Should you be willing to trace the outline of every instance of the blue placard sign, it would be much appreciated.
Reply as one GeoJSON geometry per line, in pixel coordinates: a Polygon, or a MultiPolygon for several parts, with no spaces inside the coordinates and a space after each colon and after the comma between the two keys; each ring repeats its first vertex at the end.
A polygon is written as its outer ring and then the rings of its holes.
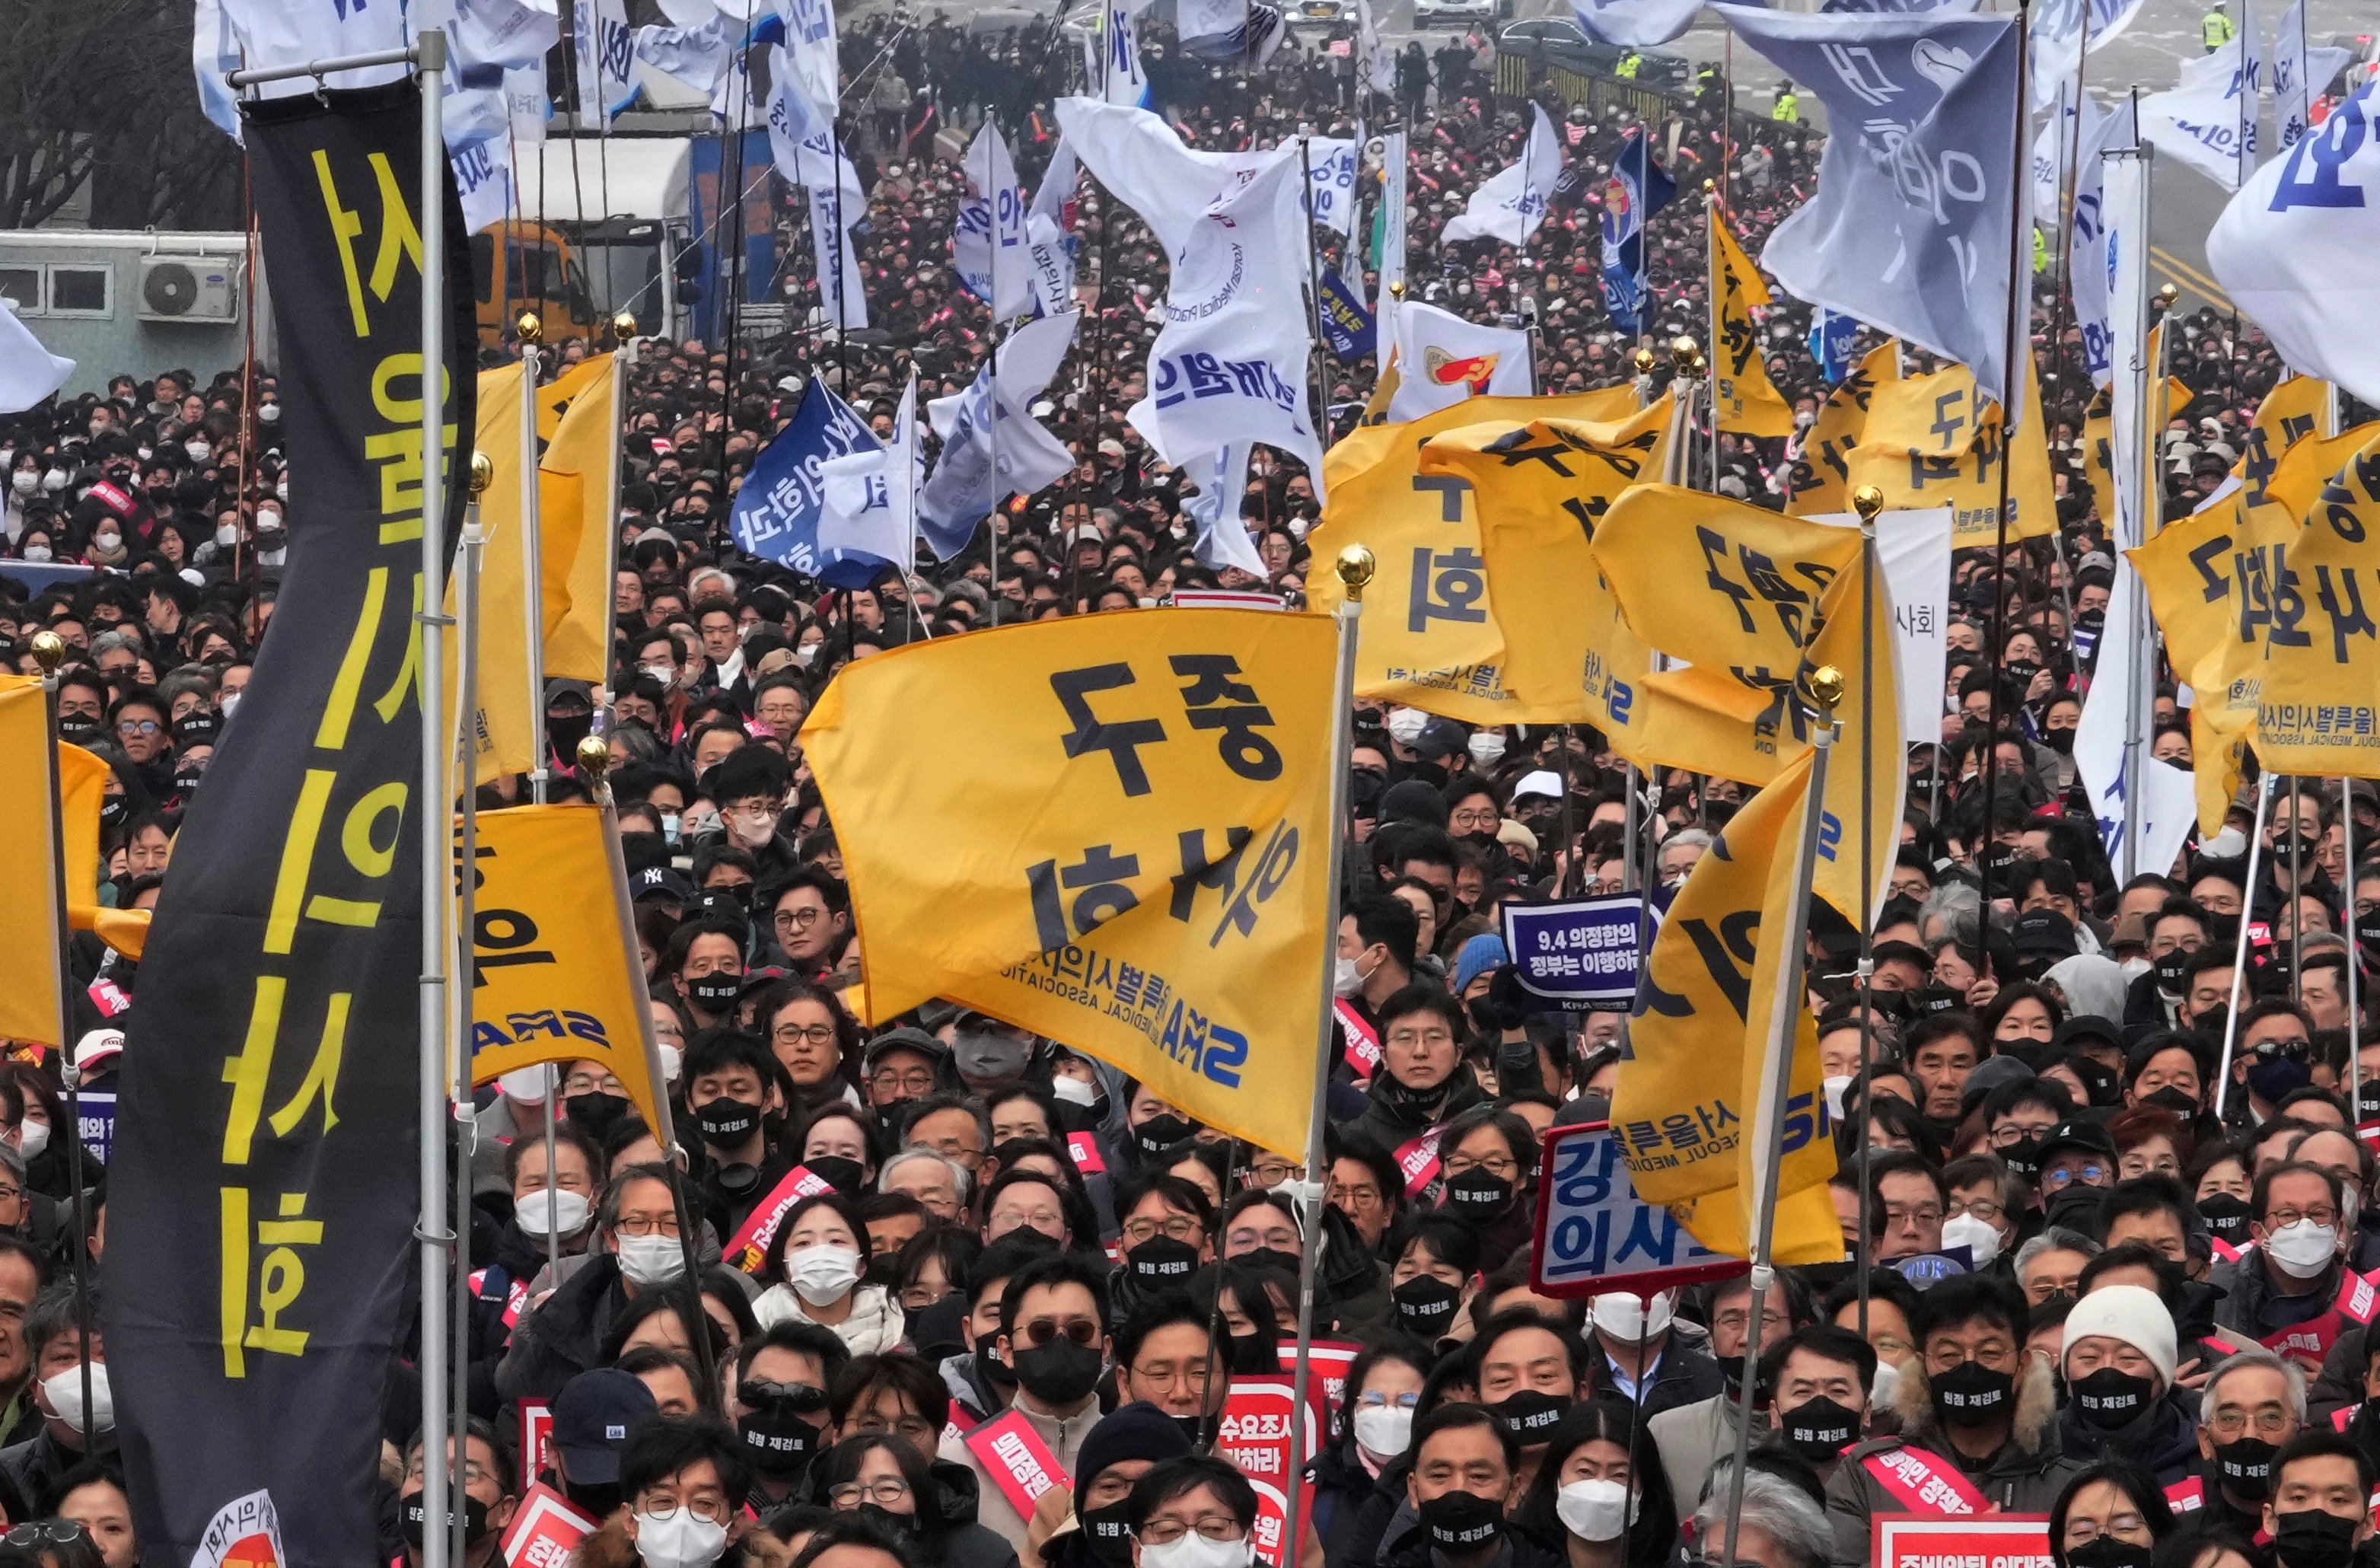
{"type": "Polygon", "coordinates": [[[1748,1270],[1747,1261],[1709,1252],[1664,1208],[1637,1197],[1616,1142],[1603,1124],[1553,1127],[1545,1134],[1532,1290],[1558,1298],[1584,1297],[1621,1289],[1646,1295],[1675,1284],[1727,1277],[1748,1270]]]}
{"type": "Polygon", "coordinates": [[[1506,946],[1523,991],[1568,1011],[1627,1010],[1635,994],[1645,931],[1658,930],[1659,910],[1648,907],[1639,893],[1632,893],[1566,902],[1534,905],[1504,904],[1501,907],[1506,946]]]}

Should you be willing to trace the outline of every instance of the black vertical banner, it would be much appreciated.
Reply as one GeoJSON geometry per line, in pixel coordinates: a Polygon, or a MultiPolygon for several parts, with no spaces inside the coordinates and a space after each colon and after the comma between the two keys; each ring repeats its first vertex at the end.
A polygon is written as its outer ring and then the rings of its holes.
{"type": "MultiPolygon", "coordinates": [[[[111,1246],[130,1264],[109,1271],[103,1326],[137,1526],[151,1564],[265,1561],[253,1522],[278,1516],[285,1564],[363,1564],[375,1554],[374,1492],[384,1392],[402,1335],[416,1212],[419,834],[426,811],[443,823],[449,803],[419,799],[422,408],[419,92],[403,83],[249,105],[247,140],[274,317],[290,478],[287,570],[250,682],[178,841],[146,954],[123,1065],[108,1212],[111,1246]]],[[[445,193],[448,540],[466,500],[454,432],[470,431],[475,356],[467,238],[450,175],[445,193]]]]}

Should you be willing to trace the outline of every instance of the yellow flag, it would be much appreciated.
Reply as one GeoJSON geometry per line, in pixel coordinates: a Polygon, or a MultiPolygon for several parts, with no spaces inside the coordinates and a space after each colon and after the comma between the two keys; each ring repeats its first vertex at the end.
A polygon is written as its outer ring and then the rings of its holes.
{"type": "Polygon", "coordinates": [[[2277,383],[2260,402],[2230,472],[2254,492],[2265,488],[2264,480],[2282,456],[2295,444],[2320,431],[2330,407],[2330,383],[2320,378],[2293,374],[2277,383]]]}
{"type": "Polygon", "coordinates": [[[61,999],[68,978],[63,970],[56,925],[57,894],[50,815],[52,758],[55,755],[42,682],[37,677],[0,675],[0,778],[6,781],[7,809],[0,811],[0,951],[8,954],[8,980],[0,986],[0,1038],[65,1049],[73,1042],[61,1039],[61,999]]]}
{"type": "Polygon", "coordinates": [[[1753,750],[1745,717],[1677,694],[1652,692],[1644,678],[1654,669],[1651,647],[1622,618],[1589,548],[1593,530],[1621,491],[1660,469],[1670,407],[1666,398],[1632,417],[1609,423],[1545,422],[1523,428],[1508,421],[1468,426],[1433,437],[1423,451],[1423,472],[1458,476],[1472,487],[1483,520],[1481,534],[1490,593],[1511,630],[1505,665],[1505,687],[1534,708],[1603,729],[1616,751],[1641,768],[1694,767],[1715,757],[1732,758],[1743,783],[1766,782],[1774,760],[1753,750]]]}
{"type": "MultiPolygon", "coordinates": [[[[1883,491],[1888,509],[1953,508],[1954,549],[1994,544],[2000,480],[2002,411],[1977,391],[1972,372],[1962,365],[1880,388],[1873,399],[1857,449],[1850,458],[1848,490],[1872,483],[1883,491]]],[[[2008,479],[2012,509],[2007,536],[2012,540],[2046,536],[2057,529],[2055,495],[2049,471],[2036,371],[2030,354],[2025,359],[2026,412],[2014,442],[2014,466],[2008,479]]]]}
{"type": "MultiPolygon", "coordinates": [[[[475,448],[493,464],[494,479],[478,500],[479,519],[484,537],[477,591],[480,607],[474,710],[467,745],[473,760],[475,783],[484,784],[504,774],[528,772],[534,765],[532,702],[542,703],[542,693],[528,693],[525,621],[526,561],[521,501],[521,369],[517,364],[482,371],[478,378],[475,448]]],[[[460,627],[449,627],[445,634],[450,712],[461,689],[460,627]]],[[[450,614],[458,612],[460,571],[448,581],[446,603],[450,614]]]]}
{"type": "Polygon", "coordinates": [[[1595,539],[1593,553],[1630,624],[1655,650],[1688,666],[1648,675],[1645,687],[1679,702],[1646,709],[1652,724],[1680,710],[1730,713],[1739,722],[1733,731],[1703,731],[1735,747],[1672,764],[1741,778],[1765,766],[1771,778],[1813,745],[1806,702],[1808,672],[1822,664],[1835,664],[1849,684],[1836,718],[1842,726],[1829,778],[1815,890],[1849,919],[1862,923],[1896,855],[1905,772],[1891,645],[1893,621],[1880,571],[1868,577],[1857,529],[1794,518],[1702,492],[1658,485],[1633,488],[1611,507],[1595,539]],[[1861,756],[1872,757],[1867,800],[1870,887],[1861,892],[1861,756]],[[1863,727],[1861,602],[1869,596],[1869,701],[1876,733],[1863,727]]]}
{"type": "Polygon", "coordinates": [[[1763,280],[1726,223],[1724,212],[1714,202],[1709,208],[1709,287],[1716,312],[1713,397],[1720,431],[1761,437],[1788,437],[1793,432],[1792,409],[1769,382],[1752,310],[1772,303],[1763,280]]]}
{"type": "Polygon", "coordinates": [[[2284,543],[2297,529],[2284,510],[2268,506],[2249,514],[2242,491],[2199,513],[2168,522],[2145,543],[2125,553],[2140,574],[2151,610],[2164,636],[2169,660],[2179,678],[2192,688],[2194,702],[2190,711],[2194,779],[2202,833],[2219,832],[2241,782],[2243,754],[2252,733],[2262,671],[2260,647],[2253,637],[2244,638],[2240,580],[2248,559],[2261,560],[2266,541],[2284,543]]]}
{"type": "Polygon", "coordinates": [[[599,806],[570,804],[522,807],[479,814],[472,1005],[474,1084],[487,1084],[506,1072],[543,1063],[599,1062],[616,1076],[651,1130],[664,1126],[646,1051],[651,1022],[635,933],[625,923],[628,899],[616,838],[599,806]]]}
{"type": "Polygon", "coordinates": [[[2267,505],[2277,507],[2294,520],[2311,520],[2308,516],[2333,480],[2380,432],[2380,421],[2363,424],[2335,437],[2307,436],[2293,443],[2275,465],[2259,465],[2255,480],[2242,482],[2242,504],[2252,508],[2267,505]]]}
{"type": "Polygon", "coordinates": [[[1771,1075],[1767,1054],[1779,1008],[1791,1010],[1793,1063],[1783,1124],[1779,1195],[1817,1191],[1819,1202],[1779,1203],[1774,1258],[1780,1263],[1836,1261],[1842,1254],[1840,1233],[1824,1189],[1836,1168],[1814,1022],[1800,991],[1785,994],[1792,882],[1805,817],[1814,752],[1805,750],[1737,812],[1681,887],[1653,942],[1628,1057],[1621,1063],[1609,1118],[1636,1190],[1648,1200],[1676,1206],[1679,1218],[1706,1248],[1747,1257],[1755,1164],[1763,1159],[1755,1120],[1771,1075]]]}
{"type": "Polygon", "coordinates": [[[1830,514],[1850,511],[1848,477],[1851,455],[1863,437],[1876,391],[1900,381],[1897,346],[1888,341],[1871,350],[1831,393],[1819,410],[1790,472],[1788,513],[1793,517],[1830,514]]]}
{"type": "Polygon", "coordinates": [[[576,381],[567,411],[560,414],[541,461],[540,482],[545,626],[545,665],[549,676],[604,683],[609,671],[609,636],[616,523],[612,504],[620,419],[612,355],[590,357],[555,385],[576,381]]]}
{"type": "Polygon", "coordinates": [[[2301,529],[2255,541],[2261,547],[2243,560],[2239,576],[2242,629],[2263,641],[2264,666],[2256,700],[2253,743],[2261,765],[2280,773],[2380,778],[2380,439],[2374,439],[2342,465],[2324,489],[2301,529]]]}
{"type": "MultiPolygon", "coordinates": [[[[2104,517],[2112,518],[2117,509],[2112,480],[2112,407],[2110,395],[2104,390],[2096,394],[2086,409],[2082,434],[2085,479],[2092,488],[2093,498],[2104,517]]],[[[2143,456],[2152,464],[2151,476],[2160,476],[2163,470],[2155,454],[2155,437],[2173,416],[2189,406],[2194,395],[2185,382],[2170,375],[2147,421],[2153,439],[2143,456]]],[[[2162,480],[2158,478],[2152,488],[2162,494],[2162,480]]]]}
{"type": "Polygon", "coordinates": [[[110,947],[136,961],[141,956],[152,916],[151,910],[104,907],[98,903],[100,826],[105,783],[112,775],[107,763],[76,745],[58,746],[68,920],[72,930],[94,932],[110,947]]]}
{"type": "MultiPolygon", "coordinates": [[[[871,1007],[888,1017],[939,995],[1076,1047],[1123,1070],[1196,1120],[1295,1160],[1309,1133],[1333,894],[1328,877],[1335,627],[1321,615],[1194,609],[1153,610],[1019,626],[904,648],[848,667],[831,683],[801,733],[848,870],[871,1007]]],[[[1402,605],[1383,599],[1366,616],[1390,620],[1402,605]]]]}
{"type": "Polygon", "coordinates": [[[1565,398],[1470,398],[1418,420],[1360,428],[1334,445],[1324,459],[1328,495],[1322,522],[1308,538],[1313,559],[1325,567],[1311,574],[1306,590],[1316,609],[1335,610],[1343,590],[1327,565],[1350,542],[1370,547],[1378,562],[1358,650],[1355,691],[1473,723],[1564,723],[1566,708],[1542,708],[1521,698],[1504,681],[1507,635],[1488,594],[1476,504],[1460,479],[1421,473],[1420,450],[1431,435],[1470,425],[1508,420],[1513,429],[1540,419],[1605,421],[1634,407],[1633,393],[1621,387],[1565,398]]]}

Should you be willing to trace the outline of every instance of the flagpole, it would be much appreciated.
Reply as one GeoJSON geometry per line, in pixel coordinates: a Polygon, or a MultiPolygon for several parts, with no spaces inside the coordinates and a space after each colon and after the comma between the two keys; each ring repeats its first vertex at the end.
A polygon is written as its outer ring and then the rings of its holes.
{"type": "MultiPolygon", "coordinates": [[[[2131,609],[2133,639],[2131,647],[2115,650],[2125,661],[2124,735],[2121,762],[2123,833],[2119,861],[2119,885],[2129,885],[2137,873],[2144,757],[2143,710],[2151,678],[2149,656],[2152,645],[2143,581],[2134,570],[2121,585],[2131,609]]],[[[2148,352],[2156,311],[2150,292],[2144,286],[2134,308],[2132,363],[2111,368],[2129,378],[2135,391],[2130,439],[2133,444],[2129,475],[2114,472],[2111,404],[2111,478],[2120,496],[2127,492],[2136,497],[2137,543],[2146,543],[2155,496],[2147,480],[2153,463],[2152,398],[2161,371],[2148,352]]],[[[2154,148],[2138,137],[2134,147],[2107,149],[2107,158],[2142,160],[2139,210],[2119,215],[2126,228],[2148,234],[2148,184],[2154,165],[2154,148]]],[[[2116,544],[2119,561],[2127,541],[2121,537],[2122,506],[2119,499],[2116,544]]],[[[2103,204],[2102,225],[2112,224],[2119,215],[2106,213],[2103,204]]]]}
{"type": "MultiPolygon", "coordinates": [[[[71,974],[71,939],[63,828],[62,758],[58,735],[60,674],[67,646],[55,633],[45,630],[35,634],[30,642],[42,679],[47,723],[44,752],[50,853],[49,864],[57,1004],[58,1054],[67,1098],[69,1132],[63,1141],[70,1162],[70,1192],[74,1237],[68,1255],[72,1269],[77,1331],[87,1337],[91,1329],[86,1260],[87,1227],[81,1155],[79,1071],[73,1058],[74,1035],[69,988],[71,974]]],[[[81,1436],[85,1453],[93,1452],[92,1380],[88,1344],[81,1357],[81,1436]]]]}
{"type": "MultiPolygon", "coordinates": [[[[2247,963],[2251,922],[2247,907],[2242,907],[2235,948],[2234,972],[2228,995],[2220,1062],[2216,1077],[2214,1113],[2219,1122],[2224,1111],[2239,1024],[2238,1011],[2247,963]]],[[[2249,840],[2249,856],[2246,875],[2247,900],[2252,900],[2259,872],[2264,833],[2268,818],[2273,792],[2274,776],[2268,769],[2260,772],[2254,819],[2249,840]]]]}
{"type": "Polygon", "coordinates": [[[2361,1121],[2361,1089],[2362,1079],[2360,1063],[2361,1025],[2359,986],[2361,955],[2360,947],[2360,922],[2355,906],[2356,872],[2354,856],[2352,777],[2343,777],[2341,808],[2342,845],[2347,885],[2344,902],[2348,955],[2344,988],[2348,1015],[2350,1125],[2361,1121]]]}
{"type": "MultiPolygon", "coordinates": [[[[1334,1009],[1322,1006],[1317,1041],[1314,1093],[1298,1215],[1303,1227],[1296,1348],[1293,1376],[1289,1465],[1285,1486],[1285,1525],[1281,1559],[1283,1568],[1295,1568],[1302,1537],[1302,1477],[1308,1455],[1305,1445],[1317,1275],[1323,1231],[1320,1199],[1327,1187],[1326,1129],[1334,1009]]],[[[1342,828],[1347,814],[1354,671],[1363,595],[1376,570],[1376,558],[1366,547],[1353,543],[1341,551],[1333,565],[1344,590],[1336,613],[1336,663],[1330,734],[1330,831],[1327,836],[1330,899],[1333,910],[1342,897],[1346,837],[1342,828]]],[[[1327,998],[1336,961],[1338,920],[1327,918],[1320,943],[1320,993],[1327,998]]]]}
{"type": "MultiPolygon", "coordinates": [[[[449,1113],[443,1044],[450,956],[451,839],[445,829],[454,795],[448,772],[453,743],[439,710],[444,691],[445,504],[444,385],[447,312],[443,273],[446,162],[442,127],[448,37],[431,28],[416,34],[415,58],[420,94],[419,226],[421,237],[421,593],[417,617],[420,684],[419,916],[422,972],[419,979],[418,1118],[419,1212],[421,1430],[441,1440],[448,1426],[447,1283],[452,1250],[462,1239],[446,1230],[446,1145],[442,1124],[449,1113]]],[[[424,1454],[424,1518],[443,1522],[449,1512],[450,1457],[424,1454]]],[[[421,1568],[449,1568],[448,1534],[441,1528],[425,1531],[421,1568]]]]}
{"type": "Polygon", "coordinates": [[[1777,1276],[1771,1258],[1783,1149],[1783,1130],[1793,1067],[1799,1019],[1804,1012],[1803,966],[1808,907],[1824,816],[1827,778],[1835,735],[1835,711],[1844,694],[1844,676],[1834,665],[1824,665],[1813,672],[1808,682],[1814,709],[1812,736],[1815,748],[1809,774],[1790,903],[1790,927],[1782,946],[1766,1048],[1769,1075],[1753,1129],[1761,1160],[1753,1169],[1755,1222],[1751,1238],[1751,1298],[1742,1385],[1748,1408],[1738,1426],[1729,1492],[1728,1530],[1721,1568],[1732,1568],[1739,1560],[1738,1546],[1750,1436],[1750,1404],[1755,1395],[1766,1297],[1777,1276]]]}
{"type": "MultiPolygon", "coordinates": [[[[1874,816],[1875,712],[1873,699],[1876,666],[1874,606],[1877,566],[1876,521],[1887,499],[1877,486],[1861,485],[1851,497],[1862,536],[1861,626],[1860,630],[1862,741],[1860,750],[1860,948],[1858,965],[1860,1051],[1863,1086],[1873,1064],[1872,988],[1875,966],[1875,869],[1874,816]]],[[[1863,1337],[1867,1332],[1870,1301],[1868,1270],[1874,1184],[1864,1180],[1859,1185],[1858,1325],[1863,1337]]],[[[1868,1149],[1872,1120],[1872,1096],[1862,1092],[1857,1139],[1860,1149],[1868,1149]]]]}
{"type": "MultiPolygon", "coordinates": [[[[1723,304],[1720,297],[1723,284],[1717,240],[1720,212],[1714,181],[1704,181],[1706,255],[1706,286],[1710,297],[1708,302],[1707,340],[1714,359],[1723,351],[1724,339],[1722,329],[1723,304]]],[[[1719,479],[1719,450],[1715,371],[1711,400],[1708,470],[1710,493],[1717,494],[1719,479]]]]}
{"type": "Polygon", "coordinates": [[[1991,646],[1988,650],[1989,689],[1988,720],[1982,760],[1983,809],[1978,836],[1969,854],[1979,874],[1986,907],[1994,896],[1990,869],[1998,781],[1998,737],[2003,716],[2003,654],[2008,601],[2005,554],[2008,537],[2013,437],[2021,419],[2025,382],[2018,363],[2019,352],[2029,353],[2030,290],[2023,266],[2026,240],[2022,195],[2025,179],[2028,122],[2030,0],[2018,0],[2016,39],[2018,69],[2010,148],[2011,226],[2007,280],[2008,300],[2000,405],[2000,453],[1992,568],[1991,646]]]}
{"type": "MultiPolygon", "coordinates": [[[[532,763],[528,775],[532,805],[547,803],[550,773],[545,708],[544,625],[537,404],[541,323],[533,314],[524,314],[516,325],[522,344],[519,474],[523,565],[524,631],[532,763]]],[[[467,645],[476,650],[476,627],[466,627],[467,645]]]]}
{"type": "MultiPolygon", "coordinates": [[[[1633,760],[1625,762],[1623,779],[1623,890],[1636,891],[1641,881],[1636,870],[1639,829],[1638,817],[1642,777],[1633,760]]],[[[1572,761],[1569,750],[1569,726],[1564,726],[1560,776],[1563,790],[1561,820],[1563,868],[1556,887],[1557,897],[1568,894],[1575,857],[1572,834],[1572,761]]],[[[1640,310],[1640,343],[1631,358],[1639,408],[1650,406],[1654,400],[1653,379],[1658,361],[1652,350],[1644,344],[1641,330],[1643,317],[1640,310]]],[[[1661,480],[1673,483],[1678,466],[1676,408],[1674,402],[1661,480]]],[[[1656,654],[1657,666],[1662,656],[1656,654]]]]}
{"type": "MultiPolygon", "coordinates": [[[[613,647],[616,634],[616,598],[619,564],[619,504],[625,381],[627,366],[633,361],[638,336],[636,317],[624,310],[613,318],[616,345],[611,370],[613,414],[606,435],[605,504],[603,512],[607,570],[602,583],[601,621],[603,630],[598,655],[604,675],[604,694],[609,699],[612,675],[616,664],[613,647]]],[[[604,734],[609,715],[609,701],[596,709],[591,733],[604,734]]],[[[549,1182],[552,1181],[552,1167],[549,1161],[549,1182]]],[[[549,1100],[549,1123],[552,1113],[549,1100]]]]}
{"type": "MultiPolygon", "coordinates": [[[[476,1149],[470,1067],[476,980],[477,751],[482,569],[485,542],[480,500],[496,478],[493,460],[477,449],[471,456],[459,566],[455,577],[457,657],[455,729],[446,739],[458,772],[459,809],[452,831],[455,859],[447,876],[455,891],[455,965],[459,982],[447,988],[451,1117],[456,1156],[451,1202],[456,1248],[453,1290],[450,1432],[458,1457],[466,1451],[468,1421],[469,1278],[467,1249],[471,1222],[472,1163],[476,1149]]],[[[463,1513],[453,1510],[443,1527],[455,1562],[462,1562],[466,1549],[463,1513]]],[[[539,628],[532,615],[528,640],[536,647],[539,628]]],[[[533,421],[533,407],[525,402],[524,414],[533,421]]],[[[534,358],[534,347],[526,347],[525,363],[534,358]]],[[[524,327],[538,318],[523,315],[524,327]]]]}

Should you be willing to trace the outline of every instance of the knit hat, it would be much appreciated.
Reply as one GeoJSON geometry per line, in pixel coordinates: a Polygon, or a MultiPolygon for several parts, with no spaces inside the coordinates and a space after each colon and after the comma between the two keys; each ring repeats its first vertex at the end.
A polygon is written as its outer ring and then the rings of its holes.
{"type": "Polygon", "coordinates": [[[2172,1315],[2155,1293],[2139,1285],[2107,1285],[2093,1291],[2077,1301],[2067,1317],[2060,1350],[2060,1366],[2078,1341],[2094,1337],[2114,1338],[2135,1347],[2153,1364],[2166,1391],[2173,1386],[2176,1374],[2176,1338],[2172,1315]]]}
{"type": "Polygon", "coordinates": [[[1181,1424],[1147,1401],[1124,1404],[1098,1421],[1086,1435],[1075,1464],[1076,1514],[1081,1514],[1088,1488],[1102,1471],[1114,1464],[1133,1460],[1158,1462],[1192,1453],[1192,1445],[1181,1424]]]}
{"type": "Polygon", "coordinates": [[[1508,962],[1508,954],[1502,939],[1498,935],[1484,933],[1467,940],[1459,950],[1451,987],[1452,993],[1459,998],[1470,982],[1484,973],[1508,962]]]}
{"type": "Polygon", "coordinates": [[[1383,822],[1416,822],[1442,829],[1448,824],[1449,809],[1444,795],[1433,786],[1418,779],[1408,779],[1390,786],[1380,799],[1379,816],[1383,822]]]}

